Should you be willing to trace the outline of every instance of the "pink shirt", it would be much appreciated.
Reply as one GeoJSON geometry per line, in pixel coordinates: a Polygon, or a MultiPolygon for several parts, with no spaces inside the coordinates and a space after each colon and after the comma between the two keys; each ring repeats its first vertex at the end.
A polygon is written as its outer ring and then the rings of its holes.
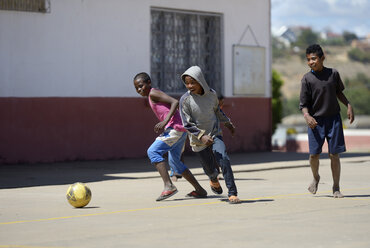
{"type": "MultiPolygon", "coordinates": [[[[162,121],[165,119],[170,110],[171,105],[166,103],[154,103],[150,100],[150,96],[149,98],[149,103],[153,111],[159,120],[162,121]]],[[[164,127],[166,128],[170,127],[174,129],[179,131],[186,132],[186,129],[183,127],[181,118],[178,110],[176,110],[174,114],[171,118],[167,125],[164,127]]],[[[151,88],[151,92],[153,90],[158,90],[160,89],[151,88]]]]}

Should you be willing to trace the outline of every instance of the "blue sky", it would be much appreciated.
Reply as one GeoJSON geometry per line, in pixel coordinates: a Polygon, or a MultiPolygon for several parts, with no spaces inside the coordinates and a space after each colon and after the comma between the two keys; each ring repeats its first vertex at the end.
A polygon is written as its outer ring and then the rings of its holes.
{"type": "Polygon", "coordinates": [[[328,29],[337,33],[341,33],[344,31],[349,31],[354,33],[361,37],[370,34],[370,0],[271,0],[272,9],[271,10],[271,23],[273,32],[277,30],[282,26],[292,26],[296,25],[307,26],[311,26],[314,31],[322,31],[328,29]]]}

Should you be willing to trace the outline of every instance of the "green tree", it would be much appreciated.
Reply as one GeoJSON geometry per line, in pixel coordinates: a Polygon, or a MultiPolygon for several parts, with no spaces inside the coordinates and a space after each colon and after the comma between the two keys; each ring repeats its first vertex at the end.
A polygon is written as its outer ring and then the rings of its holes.
{"type": "Polygon", "coordinates": [[[334,38],[325,40],[321,40],[318,42],[322,45],[327,46],[342,46],[346,45],[346,42],[343,37],[337,37],[339,38],[334,38]]]}
{"type": "Polygon", "coordinates": [[[282,99],[281,88],[284,83],[280,75],[276,70],[272,70],[272,134],[276,130],[277,124],[281,122],[282,116],[283,107],[282,104],[282,99]]]}
{"type": "Polygon", "coordinates": [[[347,44],[349,44],[353,41],[352,40],[358,39],[357,35],[351,32],[345,31],[343,33],[343,38],[347,44]]]}
{"type": "Polygon", "coordinates": [[[306,49],[309,45],[317,43],[319,38],[318,34],[314,32],[310,29],[304,29],[301,34],[298,36],[297,41],[295,44],[297,46],[301,48],[302,49],[306,49]]]}
{"type": "MultiPolygon", "coordinates": [[[[345,79],[344,83],[346,88],[344,92],[347,98],[351,103],[354,109],[355,115],[370,115],[370,78],[360,72],[357,76],[351,79],[345,79]]],[[[347,114],[347,108],[342,104],[340,104],[341,110],[341,116],[343,120],[347,118],[346,112],[347,114]]]]}
{"type": "Polygon", "coordinates": [[[295,114],[299,114],[301,113],[299,109],[299,103],[300,101],[299,96],[294,96],[288,99],[284,99],[283,110],[283,115],[284,117],[290,115],[295,114]]]}
{"type": "Polygon", "coordinates": [[[361,49],[357,48],[354,48],[349,51],[348,50],[348,55],[350,59],[364,63],[370,63],[370,53],[369,51],[365,51],[361,49]]]}

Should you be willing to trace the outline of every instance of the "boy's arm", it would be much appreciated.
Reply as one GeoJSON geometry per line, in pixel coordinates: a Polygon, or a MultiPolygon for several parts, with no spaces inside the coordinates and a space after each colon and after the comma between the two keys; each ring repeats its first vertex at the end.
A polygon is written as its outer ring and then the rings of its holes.
{"type": "Polygon", "coordinates": [[[152,101],[156,103],[160,103],[158,102],[170,104],[170,109],[167,115],[164,120],[160,122],[155,125],[154,130],[155,132],[159,132],[164,129],[164,128],[168,123],[172,117],[175,113],[177,109],[179,104],[178,100],[175,99],[161,91],[157,90],[152,90],[149,96],[152,101]]]}
{"type": "Polygon", "coordinates": [[[230,130],[228,131],[230,131],[232,136],[234,136],[235,132],[235,127],[232,122],[227,122],[223,124],[225,125],[224,126],[230,130]]]}
{"type": "Polygon", "coordinates": [[[337,92],[337,97],[346,107],[347,105],[347,116],[350,121],[350,124],[352,124],[352,122],[353,122],[355,118],[353,109],[351,105],[346,97],[342,91],[338,91],[340,92],[337,92]]]}
{"type": "Polygon", "coordinates": [[[309,108],[303,107],[301,110],[304,116],[304,118],[308,126],[312,129],[314,129],[317,125],[318,124],[314,118],[309,114],[308,109],[309,108]]]}
{"type": "Polygon", "coordinates": [[[307,84],[303,78],[301,82],[300,102],[300,103],[299,107],[302,112],[302,113],[307,124],[311,129],[314,129],[317,125],[318,124],[314,118],[309,114],[309,110],[307,106],[310,106],[310,98],[311,100],[310,92],[308,88],[307,84]]]}
{"type": "Polygon", "coordinates": [[[224,124],[224,126],[229,129],[229,130],[231,133],[233,137],[235,133],[235,127],[231,121],[229,117],[227,117],[225,113],[220,109],[219,105],[218,103],[215,112],[216,116],[222,124],[223,122],[224,124]]]}
{"type": "Polygon", "coordinates": [[[220,108],[218,105],[215,111],[217,117],[220,121],[221,123],[225,123],[230,122],[230,120],[226,115],[220,108]]]}
{"type": "Polygon", "coordinates": [[[219,119],[221,123],[224,123],[224,126],[229,129],[233,137],[235,133],[235,127],[231,121],[222,110],[221,110],[218,105],[216,112],[216,115],[218,119],[219,119]]]}

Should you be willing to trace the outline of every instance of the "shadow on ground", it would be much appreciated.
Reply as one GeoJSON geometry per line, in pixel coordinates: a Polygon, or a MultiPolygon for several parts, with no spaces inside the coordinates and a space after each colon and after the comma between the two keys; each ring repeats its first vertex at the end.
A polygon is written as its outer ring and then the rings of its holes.
{"type": "MultiPolygon", "coordinates": [[[[309,154],[307,153],[285,152],[265,152],[261,153],[240,153],[231,155],[231,161],[233,165],[242,164],[250,164],[276,162],[290,161],[305,160],[308,162],[309,154]]],[[[340,158],[353,157],[370,156],[370,153],[347,153],[349,152],[340,154],[340,158]]],[[[320,157],[320,159],[328,159],[329,157],[328,153],[323,153],[320,157]]]]}
{"type": "MultiPolygon", "coordinates": [[[[370,195],[367,194],[363,195],[346,195],[345,192],[341,192],[344,194],[344,198],[370,198],[370,195]]],[[[333,195],[326,194],[324,195],[318,195],[314,197],[321,198],[333,198],[333,195]]]]}
{"type": "MultiPolygon", "coordinates": [[[[147,179],[158,177],[160,175],[142,177],[128,176],[126,177],[121,175],[114,176],[114,174],[146,172],[156,172],[155,167],[151,165],[147,158],[141,158],[139,159],[130,159],[99,161],[85,161],[58,163],[30,164],[0,165],[0,189],[28,187],[50,185],[59,185],[70,184],[76,182],[94,182],[107,180],[128,179],[126,180],[147,179]]],[[[272,152],[265,152],[263,153],[254,153],[232,154],[230,156],[232,165],[236,167],[239,165],[287,161],[304,160],[308,160],[308,154],[300,153],[272,152]]],[[[202,168],[196,156],[185,156],[185,163],[190,169],[195,168],[202,168]]],[[[370,154],[366,153],[345,153],[341,157],[350,157],[369,156],[370,154]]],[[[327,158],[327,155],[323,155],[322,158],[327,158]]]]}

